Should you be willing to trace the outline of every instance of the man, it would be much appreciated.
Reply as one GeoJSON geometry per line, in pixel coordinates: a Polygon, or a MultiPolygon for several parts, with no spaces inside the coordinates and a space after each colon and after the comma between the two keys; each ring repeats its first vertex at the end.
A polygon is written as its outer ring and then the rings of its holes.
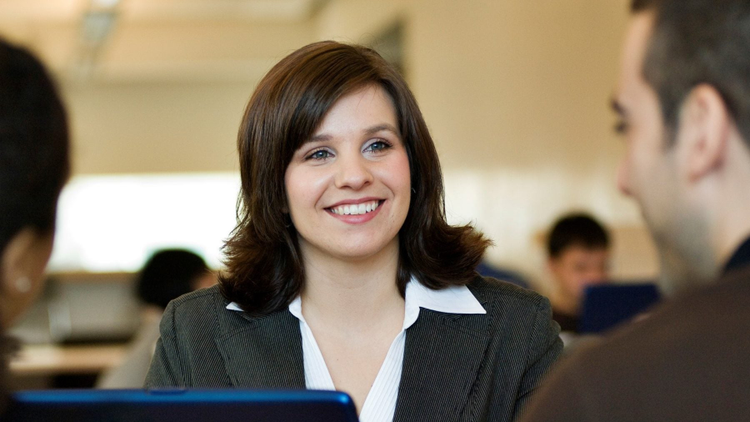
{"type": "Polygon", "coordinates": [[[619,331],[600,343],[572,356],[552,375],[525,416],[525,421],[734,421],[750,419],[750,257],[750,0],[633,0],[632,17],[626,39],[620,79],[613,106],[623,119],[620,127],[626,139],[627,153],[617,176],[620,189],[638,202],[661,255],[664,289],[675,297],[645,320],[619,331]]]}
{"type": "Polygon", "coordinates": [[[581,304],[585,287],[606,282],[609,276],[609,236],[604,227],[591,216],[583,213],[566,214],[557,220],[550,231],[547,241],[548,269],[553,278],[554,290],[551,296],[553,311],[553,318],[560,326],[562,331],[577,332],[581,304]]]}
{"type": "Polygon", "coordinates": [[[0,420],[4,421],[25,419],[7,415],[8,407],[12,408],[7,390],[7,360],[15,347],[14,342],[5,336],[5,332],[12,324],[31,304],[44,285],[44,271],[52,249],[57,203],[61,190],[69,175],[69,134],[66,113],[56,87],[43,65],[25,49],[15,46],[0,38],[0,420]]]}

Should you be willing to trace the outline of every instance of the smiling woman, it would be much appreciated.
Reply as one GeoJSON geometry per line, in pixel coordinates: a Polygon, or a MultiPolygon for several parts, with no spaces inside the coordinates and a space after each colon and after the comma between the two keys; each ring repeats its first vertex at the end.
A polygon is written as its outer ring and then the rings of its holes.
{"type": "Polygon", "coordinates": [[[308,258],[314,254],[328,255],[340,259],[377,259],[378,255],[398,256],[398,235],[409,210],[411,187],[408,155],[399,134],[396,115],[392,102],[382,88],[372,85],[347,95],[336,102],[326,115],[310,141],[302,145],[294,155],[286,170],[285,183],[287,192],[289,213],[298,234],[302,256],[308,258]]]}
{"type": "Polygon", "coordinates": [[[170,304],[162,321],[161,336],[147,381],[149,387],[163,386],[340,389],[352,395],[362,421],[401,420],[513,420],[561,350],[557,326],[552,322],[549,303],[539,295],[496,280],[480,278],[474,270],[489,242],[470,226],[449,226],[445,219],[442,178],[437,153],[416,101],[399,73],[371,49],[323,41],[303,47],[282,60],[263,79],[248,104],[238,140],[242,181],[239,221],[225,247],[227,271],[222,275],[220,286],[187,295],[170,304]]]}

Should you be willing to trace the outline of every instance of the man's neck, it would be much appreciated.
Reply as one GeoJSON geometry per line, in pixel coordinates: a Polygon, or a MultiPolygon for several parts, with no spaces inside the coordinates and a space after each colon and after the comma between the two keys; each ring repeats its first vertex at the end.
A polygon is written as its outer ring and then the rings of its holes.
{"type": "Polygon", "coordinates": [[[714,226],[715,234],[711,240],[718,269],[723,269],[743,242],[750,237],[750,191],[747,186],[750,182],[750,154],[747,147],[742,139],[734,139],[730,144],[730,149],[727,155],[724,174],[721,175],[721,186],[717,195],[713,216],[715,222],[714,226]]]}

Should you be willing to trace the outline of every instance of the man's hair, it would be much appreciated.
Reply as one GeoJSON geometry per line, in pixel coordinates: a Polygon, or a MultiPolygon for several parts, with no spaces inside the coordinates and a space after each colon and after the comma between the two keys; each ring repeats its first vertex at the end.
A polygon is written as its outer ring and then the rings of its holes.
{"type": "Polygon", "coordinates": [[[262,315],[283,309],[300,293],[305,279],[304,267],[296,231],[288,214],[283,212],[286,206],[285,173],[294,153],[314,132],[337,100],[366,86],[379,86],[389,95],[396,111],[398,126],[409,160],[412,189],[411,204],[405,221],[399,232],[399,263],[397,285],[402,295],[412,274],[424,285],[435,289],[467,283],[476,276],[475,269],[489,241],[469,226],[454,227],[446,224],[442,175],[436,149],[415,99],[398,71],[373,50],[365,47],[326,41],[308,45],[292,53],[273,67],[260,83],[250,100],[240,127],[238,145],[240,159],[241,187],[237,225],[225,246],[227,271],[220,275],[221,290],[225,297],[239,304],[246,312],[262,315]]]}
{"type": "Polygon", "coordinates": [[[558,258],[567,248],[575,246],[582,247],[588,249],[606,249],[609,245],[609,237],[607,231],[598,221],[588,214],[582,213],[564,215],[555,222],[548,236],[547,243],[547,250],[549,258],[558,258]]]}
{"type": "Polygon", "coordinates": [[[11,45],[0,39],[0,251],[4,250],[12,238],[26,226],[44,233],[53,231],[58,197],[69,173],[69,140],[66,114],[54,84],[41,63],[24,49],[11,45]]]}
{"type": "Polygon", "coordinates": [[[690,91],[698,84],[705,83],[714,87],[720,94],[745,141],[750,143],[750,3],[746,0],[632,0],[631,7],[632,13],[653,12],[655,16],[655,23],[649,47],[644,62],[643,75],[648,84],[655,90],[659,98],[666,127],[673,138],[677,128],[680,108],[690,91]]]}
{"type": "Polygon", "coordinates": [[[145,303],[165,308],[170,301],[184,294],[191,292],[195,287],[195,281],[210,271],[202,257],[190,251],[181,249],[164,249],[156,252],[148,259],[138,276],[136,285],[138,297],[145,303]]]}

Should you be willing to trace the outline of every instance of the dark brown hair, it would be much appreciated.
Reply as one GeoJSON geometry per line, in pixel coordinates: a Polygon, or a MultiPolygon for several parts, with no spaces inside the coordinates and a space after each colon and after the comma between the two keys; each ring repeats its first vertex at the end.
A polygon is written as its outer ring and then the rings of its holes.
{"type": "Polygon", "coordinates": [[[746,143],[750,143],[750,2],[743,0],[632,0],[631,7],[632,13],[653,12],[655,16],[655,23],[643,68],[643,77],[658,95],[665,123],[672,142],[677,128],[680,107],[687,96],[696,85],[703,83],[713,86],[721,95],[746,143]]]}
{"type": "Polygon", "coordinates": [[[470,226],[452,227],[445,220],[442,175],[436,149],[414,97],[400,74],[378,54],[369,48],[328,41],[307,45],[281,60],[262,80],[250,100],[240,127],[238,143],[242,184],[238,206],[238,223],[224,247],[227,271],[220,276],[220,289],[226,298],[237,303],[247,312],[260,315],[282,310],[300,293],[305,280],[304,267],[296,232],[288,216],[282,212],[286,202],[284,178],[286,169],[294,153],[314,132],[338,98],[370,84],[380,86],[390,95],[395,107],[400,132],[409,158],[412,188],[411,206],[399,234],[399,264],[397,283],[402,295],[412,274],[426,286],[434,289],[467,284],[475,275],[475,268],[489,242],[470,226]]]}
{"type": "Polygon", "coordinates": [[[560,217],[553,225],[547,240],[547,248],[548,256],[552,258],[557,258],[566,250],[570,247],[575,246],[579,246],[588,249],[607,249],[609,246],[609,236],[606,229],[592,216],[586,213],[570,213],[560,217]]]}

